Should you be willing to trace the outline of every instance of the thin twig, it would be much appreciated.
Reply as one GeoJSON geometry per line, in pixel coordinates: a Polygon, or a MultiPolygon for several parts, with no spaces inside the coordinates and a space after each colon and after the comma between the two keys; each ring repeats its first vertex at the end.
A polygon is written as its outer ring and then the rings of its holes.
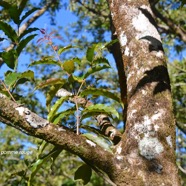
{"type": "Polygon", "coordinates": [[[9,90],[6,86],[2,80],[0,80],[0,82],[6,90],[14,102],[16,102],[16,101],[12,95],[9,90]]]}

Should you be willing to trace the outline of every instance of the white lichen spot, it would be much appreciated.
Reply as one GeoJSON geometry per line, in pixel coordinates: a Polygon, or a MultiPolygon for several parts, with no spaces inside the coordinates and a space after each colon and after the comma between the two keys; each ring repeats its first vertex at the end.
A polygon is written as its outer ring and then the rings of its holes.
{"type": "Polygon", "coordinates": [[[154,126],[154,130],[157,132],[158,131],[160,127],[156,124],[154,126]]]}
{"type": "Polygon", "coordinates": [[[125,49],[124,55],[129,56],[130,54],[129,48],[127,46],[125,49]]]}
{"type": "Polygon", "coordinates": [[[59,126],[58,131],[61,132],[62,131],[66,131],[64,128],[60,127],[59,126]]]}
{"type": "Polygon", "coordinates": [[[164,151],[164,147],[163,146],[159,141],[157,138],[153,137],[145,137],[141,140],[140,140],[138,144],[139,148],[140,155],[141,155],[147,159],[153,159],[158,155],[164,151]]]}
{"type": "Polygon", "coordinates": [[[15,108],[19,113],[20,116],[24,116],[24,114],[25,108],[23,107],[19,107],[15,108]]]}
{"type": "Polygon", "coordinates": [[[137,111],[138,110],[134,109],[128,114],[128,118],[132,118],[131,119],[135,117],[134,115],[137,111]]]}
{"type": "Polygon", "coordinates": [[[141,92],[143,96],[144,95],[147,95],[147,90],[146,92],[143,88],[141,92]]]}
{"type": "Polygon", "coordinates": [[[127,43],[127,38],[124,32],[125,31],[122,31],[119,37],[120,42],[121,46],[122,47],[126,45],[127,43]]]}
{"type": "Polygon", "coordinates": [[[119,155],[118,156],[117,154],[116,159],[121,160],[123,160],[123,156],[119,155]]]}
{"type": "Polygon", "coordinates": [[[5,95],[1,93],[0,94],[0,98],[6,98],[6,95],[5,95]]]}
{"type": "MultiPolygon", "coordinates": [[[[162,41],[161,40],[160,36],[155,26],[151,23],[146,15],[143,14],[141,10],[139,10],[138,15],[133,18],[132,20],[132,24],[134,27],[138,32],[136,36],[136,39],[140,39],[146,36],[149,36],[154,38],[158,40],[158,41],[162,41]]],[[[150,8],[148,6],[143,5],[143,6],[139,7],[142,8],[148,11],[149,12],[151,12],[150,8]]]]}
{"type": "Polygon", "coordinates": [[[92,147],[96,147],[96,144],[93,142],[87,139],[86,142],[92,147]]]}
{"type": "Polygon", "coordinates": [[[171,136],[169,135],[170,136],[166,137],[166,140],[168,144],[171,148],[173,147],[172,140],[171,136]]]}
{"type": "Polygon", "coordinates": [[[63,97],[68,96],[72,96],[72,93],[68,91],[65,89],[62,88],[58,90],[56,94],[57,97],[63,97]]]}
{"type": "Polygon", "coordinates": [[[121,145],[119,145],[116,150],[117,155],[118,154],[121,154],[122,150],[122,149],[121,145]]]}
{"type": "Polygon", "coordinates": [[[156,53],[156,57],[160,58],[161,60],[164,56],[163,50],[162,52],[161,50],[156,53]]]}

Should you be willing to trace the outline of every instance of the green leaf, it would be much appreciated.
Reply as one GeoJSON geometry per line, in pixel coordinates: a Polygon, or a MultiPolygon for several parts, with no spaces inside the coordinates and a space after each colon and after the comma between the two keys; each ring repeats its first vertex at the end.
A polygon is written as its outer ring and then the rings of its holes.
{"type": "Polygon", "coordinates": [[[12,49],[7,52],[2,52],[0,56],[1,56],[4,62],[6,63],[9,68],[14,69],[16,66],[17,62],[17,58],[18,58],[16,50],[12,49]]]}
{"type": "Polygon", "coordinates": [[[49,153],[42,158],[38,159],[35,163],[32,164],[31,169],[31,175],[29,177],[29,182],[31,182],[34,177],[41,167],[43,165],[51,159],[52,161],[59,155],[62,150],[63,149],[57,149],[54,147],[49,153]]]}
{"type": "Polygon", "coordinates": [[[106,65],[102,65],[104,66],[96,66],[89,69],[85,74],[83,78],[85,79],[90,75],[94,73],[105,69],[110,68],[110,66],[106,65]]]}
{"type": "Polygon", "coordinates": [[[115,40],[111,40],[111,41],[104,44],[104,48],[107,48],[118,42],[118,39],[113,39],[115,40]]]}
{"type": "Polygon", "coordinates": [[[18,38],[17,34],[13,28],[8,24],[2,21],[0,21],[0,30],[2,30],[12,42],[17,43],[18,43],[18,38]]]}
{"type": "Polygon", "coordinates": [[[68,60],[64,62],[63,65],[64,70],[70,74],[72,74],[74,72],[75,68],[75,66],[73,60],[68,60]]]}
{"type": "Polygon", "coordinates": [[[64,52],[72,48],[79,48],[76,46],[69,45],[61,48],[59,48],[58,53],[58,55],[60,55],[64,52]]]}
{"type": "Polygon", "coordinates": [[[22,73],[18,73],[9,71],[5,74],[5,83],[9,86],[11,87],[12,86],[16,84],[17,81],[17,84],[21,84],[27,81],[28,80],[34,80],[34,72],[30,70],[26,71],[22,73]]]}
{"type": "Polygon", "coordinates": [[[57,124],[64,118],[66,118],[71,115],[75,115],[74,114],[76,110],[76,108],[74,107],[69,109],[68,109],[58,113],[54,115],[53,119],[53,123],[56,124],[57,124]]]}
{"type": "Polygon", "coordinates": [[[23,38],[24,36],[34,31],[40,30],[37,28],[28,28],[28,29],[21,33],[19,37],[19,39],[23,38]]]}
{"type": "Polygon", "coordinates": [[[91,167],[86,164],[81,165],[78,169],[77,169],[75,173],[74,178],[76,180],[80,179],[83,180],[83,184],[86,185],[90,180],[92,174],[92,170],[91,167]]]}
{"type": "Polygon", "coordinates": [[[18,55],[20,55],[21,52],[26,46],[37,34],[32,34],[34,35],[31,35],[21,41],[18,45],[16,50],[18,55]]]}
{"type": "Polygon", "coordinates": [[[52,85],[47,92],[46,97],[46,105],[48,109],[49,111],[50,109],[50,104],[52,100],[56,94],[57,92],[62,86],[61,84],[55,84],[57,85],[52,85]]]}
{"type": "Polygon", "coordinates": [[[8,10],[9,14],[11,18],[15,24],[19,24],[20,20],[19,19],[19,15],[20,17],[19,11],[17,5],[11,5],[8,10]]]}
{"type": "Polygon", "coordinates": [[[81,77],[75,76],[71,74],[68,79],[69,82],[71,83],[75,82],[82,83],[84,81],[83,77],[81,77]]]}
{"type": "Polygon", "coordinates": [[[21,15],[21,14],[26,6],[26,5],[28,1],[29,0],[22,0],[19,5],[19,15],[21,15]]]}
{"type": "Polygon", "coordinates": [[[9,3],[2,0],[0,2],[0,6],[1,6],[5,9],[9,9],[7,8],[11,7],[11,3],[10,5],[9,3]]]}
{"type": "Polygon", "coordinates": [[[21,19],[19,23],[20,25],[23,20],[24,22],[24,18],[25,19],[29,16],[34,12],[37,10],[38,10],[40,9],[35,7],[25,13],[24,15],[21,19]]]}
{"type": "Polygon", "coordinates": [[[96,88],[90,88],[92,87],[88,88],[81,92],[80,96],[95,95],[100,96],[104,96],[112,99],[120,103],[121,103],[121,102],[120,98],[116,95],[116,93],[109,92],[108,90],[96,88]]]}
{"type": "Polygon", "coordinates": [[[91,45],[93,46],[88,47],[86,54],[86,57],[89,62],[92,62],[94,57],[94,55],[96,44],[91,45]]]}
{"type": "Polygon", "coordinates": [[[104,113],[110,116],[114,115],[115,116],[118,118],[119,118],[119,114],[115,108],[107,106],[103,104],[94,104],[96,105],[92,105],[88,107],[82,111],[82,118],[81,118],[82,120],[86,118],[91,116],[98,115],[100,113],[104,113]]]}
{"type": "Polygon", "coordinates": [[[101,57],[99,58],[98,58],[94,60],[93,59],[93,64],[105,64],[110,66],[109,61],[105,58],[101,57]]]}
{"type": "Polygon", "coordinates": [[[9,71],[5,74],[5,84],[9,86],[9,87],[13,86],[21,75],[22,74],[18,73],[9,71]]]}
{"type": "Polygon", "coordinates": [[[65,100],[66,102],[69,98],[69,96],[64,96],[66,97],[62,97],[56,101],[54,105],[52,106],[50,111],[48,115],[48,121],[53,122],[53,118],[55,114],[60,107],[64,102],[65,100]]]}
{"type": "Polygon", "coordinates": [[[52,85],[61,84],[59,85],[64,85],[66,81],[64,79],[56,78],[52,78],[48,79],[42,83],[38,85],[37,85],[35,89],[39,89],[52,85]]]}
{"type": "Polygon", "coordinates": [[[98,136],[94,134],[90,133],[86,133],[81,135],[84,136],[95,143],[101,147],[105,150],[109,151],[109,152],[113,153],[110,147],[111,145],[111,143],[107,140],[101,136],[98,136]]]}
{"type": "Polygon", "coordinates": [[[43,58],[37,61],[32,62],[29,66],[29,67],[32,66],[42,64],[44,64],[47,65],[45,64],[50,65],[48,64],[53,65],[58,65],[60,68],[62,64],[59,62],[53,59],[53,56],[44,56],[46,57],[41,57],[43,58]]]}

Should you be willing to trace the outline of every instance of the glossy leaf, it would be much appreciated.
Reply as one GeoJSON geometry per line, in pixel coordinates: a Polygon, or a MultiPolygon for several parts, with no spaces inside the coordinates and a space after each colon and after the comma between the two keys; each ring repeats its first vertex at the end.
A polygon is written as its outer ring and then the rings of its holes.
{"type": "Polygon", "coordinates": [[[93,64],[105,64],[110,66],[109,61],[105,58],[101,57],[99,58],[98,58],[94,60],[93,59],[93,64]]]}
{"type": "Polygon", "coordinates": [[[49,111],[50,109],[50,105],[52,100],[55,96],[57,92],[61,87],[63,85],[58,84],[56,85],[52,85],[47,92],[46,97],[46,105],[48,109],[49,111]]]}
{"type": "Polygon", "coordinates": [[[74,178],[76,180],[80,179],[84,181],[83,182],[84,185],[88,183],[90,180],[92,174],[92,170],[91,167],[86,164],[81,165],[78,169],[77,169],[75,173],[74,178]]]}
{"type": "Polygon", "coordinates": [[[72,48],[77,48],[77,46],[67,45],[69,46],[67,46],[60,48],[59,47],[58,54],[59,55],[60,55],[64,52],[72,48]]]}
{"type": "Polygon", "coordinates": [[[42,83],[38,85],[37,85],[35,89],[40,89],[51,85],[55,85],[58,84],[63,85],[66,81],[62,79],[58,78],[52,78],[48,79],[42,83]]]}
{"type": "Polygon", "coordinates": [[[17,82],[17,84],[21,84],[28,80],[34,80],[34,72],[30,70],[28,71],[26,71],[22,73],[19,73],[8,71],[9,72],[5,74],[5,81],[6,85],[10,86],[10,87],[16,84],[17,82]]]}
{"type": "Polygon", "coordinates": [[[92,105],[88,107],[82,111],[82,120],[88,117],[93,116],[96,114],[97,115],[99,113],[104,113],[110,116],[114,115],[115,117],[119,118],[119,114],[116,110],[115,108],[107,106],[104,104],[94,104],[96,105],[92,105]]]}
{"type": "Polygon", "coordinates": [[[69,98],[69,96],[64,96],[66,97],[62,97],[56,101],[54,105],[52,106],[50,111],[48,115],[48,120],[51,122],[53,122],[53,118],[55,114],[60,107],[64,102],[65,100],[66,102],[69,98]]]}
{"type": "Polygon", "coordinates": [[[56,149],[54,146],[53,150],[46,155],[42,158],[38,159],[35,163],[32,164],[31,171],[31,175],[29,177],[29,182],[31,182],[31,181],[34,177],[41,167],[43,165],[48,161],[51,160],[53,161],[58,156],[62,150],[63,149],[56,149]]]}
{"type": "Polygon", "coordinates": [[[18,45],[16,50],[18,55],[20,55],[20,54],[22,51],[26,46],[37,34],[33,34],[35,35],[31,35],[22,40],[18,45]]]}
{"type": "Polygon", "coordinates": [[[89,62],[92,62],[94,57],[94,55],[96,44],[92,44],[94,45],[88,47],[86,54],[86,57],[89,62]]]}
{"type": "Polygon", "coordinates": [[[68,79],[68,80],[70,83],[75,82],[82,83],[84,81],[83,77],[79,77],[71,74],[68,79]]]}
{"type": "Polygon", "coordinates": [[[63,65],[64,70],[70,74],[72,74],[74,72],[75,68],[75,66],[73,60],[68,60],[64,62],[63,65]]]}
{"type": "Polygon", "coordinates": [[[1,53],[1,56],[3,60],[7,65],[9,68],[14,69],[16,67],[17,63],[17,57],[18,59],[17,52],[13,49],[12,49],[7,52],[5,52],[1,53]]]}
{"type": "Polygon", "coordinates": [[[109,91],[105,89],[95,88],[90,88],[92,87],[88,88],[82,91],[80,95],[82,96],[93,95],[93,96],[95,95],[100,96],[104,96],[112,99],[120,103],[121,103],[121,102],[120,98],[116,95],[116,93],[109,92],[109,91]]]}
{"type": "Polygon", "coordinates": [[[104,66],[98,66],[90,68],[86,73],[85,72],[84,79],[85,79],[90,75],[91,75],[96,72],[106,69],[110,68],[110,66],[106,65],[102,65],[104,66]]]}
{"type": "Polygon", "coordinates": [[[21,75],[20,73],[19,73],[8,71],[9,72],[5,74],[5,84],[10,87],[15,84],[18,79],[21,75]]]}
{"type": "Polygon", "coordinates": [[[75,115],[74,114],[76,110],[75,106],[74,108],[71,108],[64,111],[58,113],[54,115],[53,119],[53,123],[56,124],[60,123],[60,121],[64,118],[66,118],[71,115],[75,115]]]}
{"type": "Polygon", "coordinates": [[[17,34],[13,28],[8,24],[2,21],[0,21],[0,30],[2,30],[12,42],[17,43],[18,43],[18,38],[17,34]]]}
{"type": "Polygon", "coordinates": [[[44,56],[46,57],[42,57],[42,59],[37,61],[32,62],[29,66],[39,65],[39,64],[56,65],[61,67],[62,64],[59,62],[53,59],[53,56],[44,56]]]}

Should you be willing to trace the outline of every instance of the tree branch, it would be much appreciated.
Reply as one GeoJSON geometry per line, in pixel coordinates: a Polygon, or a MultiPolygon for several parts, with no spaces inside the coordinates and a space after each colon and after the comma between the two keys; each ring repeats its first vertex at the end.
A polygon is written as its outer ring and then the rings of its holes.
{"type": "Polygon", "coordinates": [[[84,159],[91,164],[96,166],[108,174],[111,167],[114,167],[113,154],[103,149],[99,146],[93,142],[80,135],[77,135],[73,132],[66,128],[50,123],[46,120],[40,117],[26,108],[20,106],[16,103],[7,99],[7,98],[0,97],[0,121],[10,126],[22,131],[26,131],[27,134],[44,140],[56,146],[59,146],[68,151],[74,154],[79,156],[80,158],[84,159]]]}
{"type": "Polygon", "coordinates": [[[170,31],[172,31],[172,33],[174,33],[179,36],[181,40],[185,42],[186,42],[186,31],[182,28],[176,24],[175,24],[173,20],[164,16],[157,10],[155,6],[152,6],[152,10],[156,17],[158,18],[168,26],[170,31]]]}

